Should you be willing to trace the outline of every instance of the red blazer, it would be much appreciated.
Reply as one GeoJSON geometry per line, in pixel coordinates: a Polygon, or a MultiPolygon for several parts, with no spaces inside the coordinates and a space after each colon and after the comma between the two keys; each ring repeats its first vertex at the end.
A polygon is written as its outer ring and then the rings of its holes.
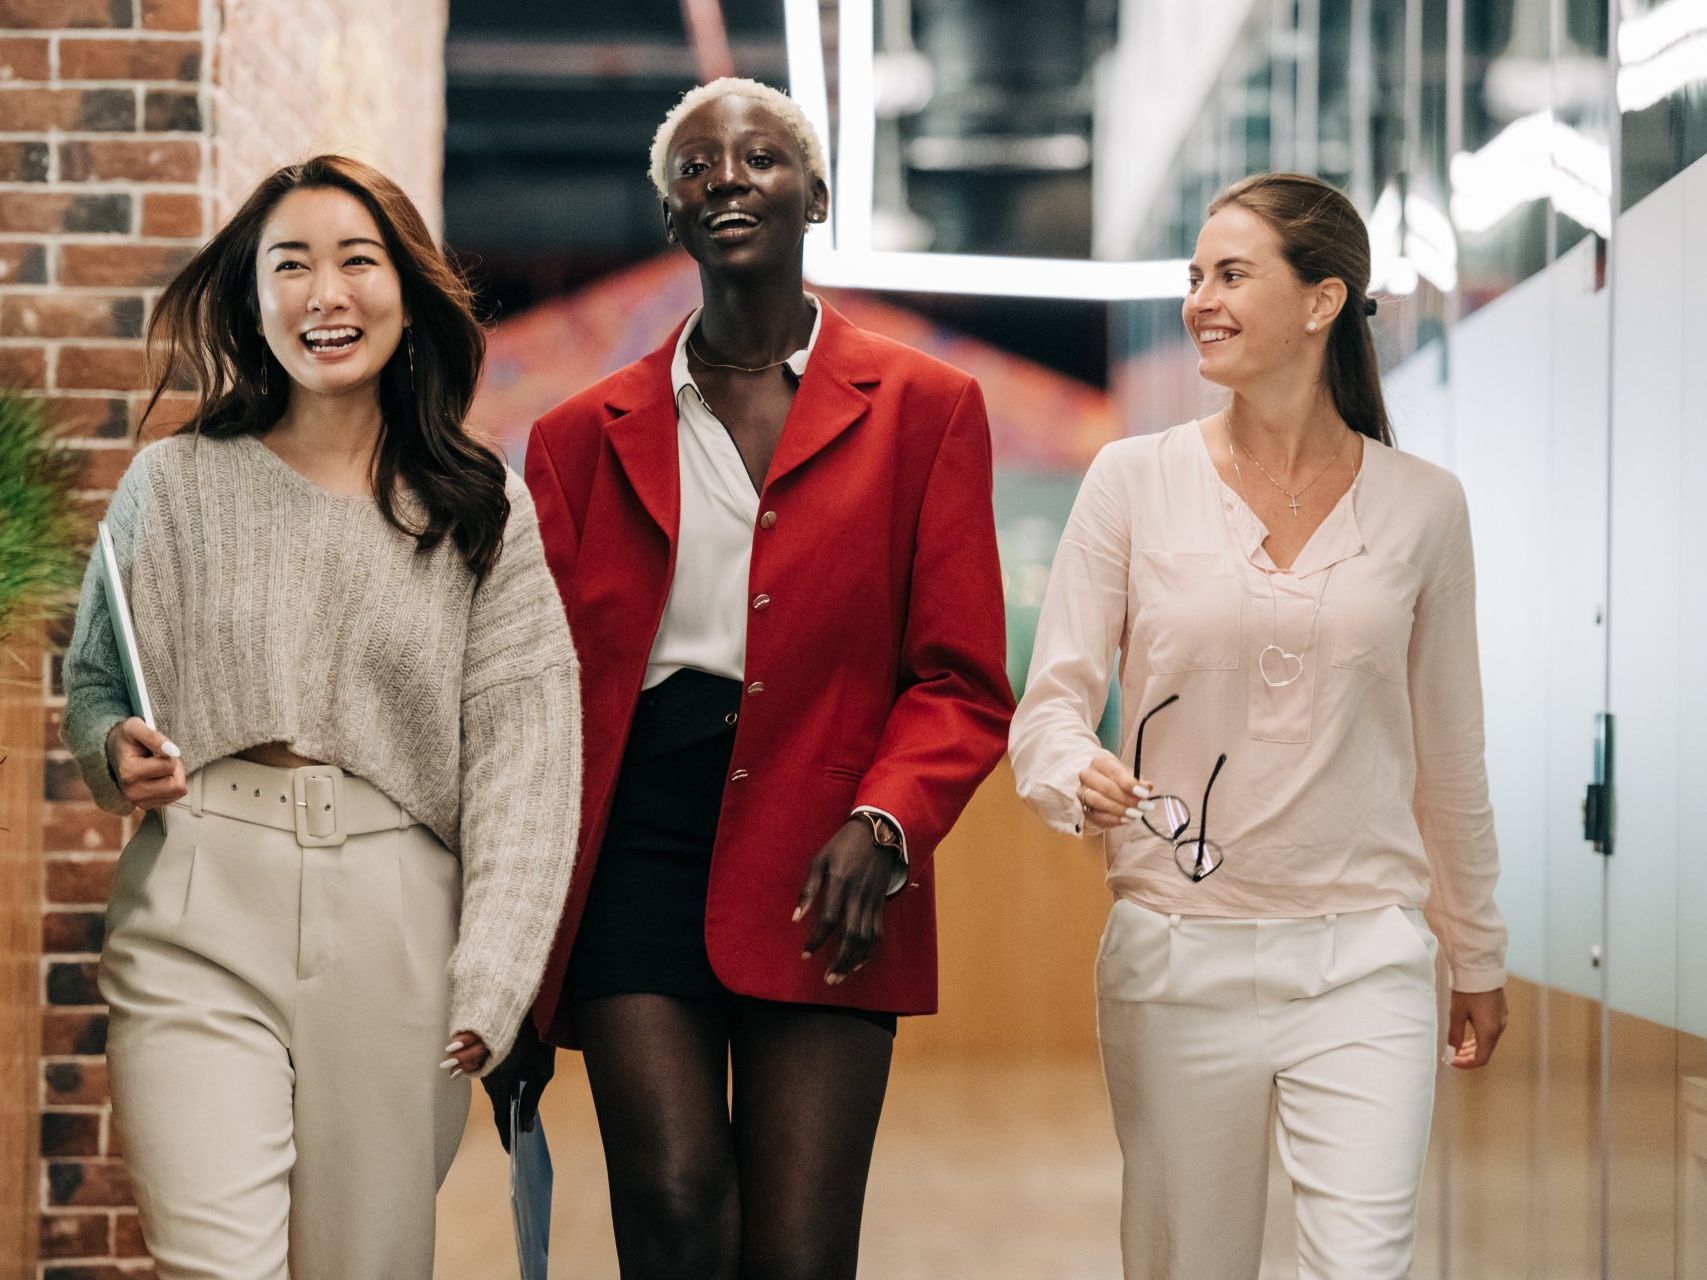
{"type": "MultiPolygon", "coordinates": [[[[736,992],[768,999],[906,1013],[935,1012],[937,983],[932,853],[1004,750],[1013,701],[1005,670],[1005,623],[992,506],[991,446],[981,392],[970,376],[906,346],[854,327],[826,304],[821,329],[763,486],[751,558],[749,595],[770,600],[748,614],[745,683],[764,686],[744,699],[713,852],[705,929],[710,961],[721,982],[736,992]],[[911,866],[908,885],[887,902],[883,939],[865,966],[836,987],[821,981],[836,940],[810,962],[799,957],[811,921],[790,921],[811,859],[859,804],[893,813],[905,829],[911,866]]],[[[669,373],[679,328],[663,346],[550,411],[533,426],[524,469],[581,663],[585,755],[579,853],[534,1017],[543,1035],[569,1044],[571,1033],[558,1005],[571,946],[597,864],[619,765],[673,571],[679,512],[677,416],[669,373]]]]}

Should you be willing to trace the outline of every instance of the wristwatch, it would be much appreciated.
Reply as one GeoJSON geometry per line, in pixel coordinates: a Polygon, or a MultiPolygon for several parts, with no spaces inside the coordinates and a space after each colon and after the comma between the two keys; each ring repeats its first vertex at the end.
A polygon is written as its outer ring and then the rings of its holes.
{"type": "Polygon", "coordinates": [[[903,854],[903,843],[900,832],[883,815],[867,810],[859,810],[852,816],[866,821],[870,827],[873,843],[882,848],[888,849],[898,858],[903,854]]]}

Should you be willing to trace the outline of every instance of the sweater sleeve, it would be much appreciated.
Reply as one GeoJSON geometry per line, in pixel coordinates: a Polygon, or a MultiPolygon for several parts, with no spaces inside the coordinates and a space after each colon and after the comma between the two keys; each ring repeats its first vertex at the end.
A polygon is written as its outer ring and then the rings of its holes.
{"type": "Polygon", "coordinates": [[[1102,748],[1095,729],[1106,707],[1115,655],[1123,640],[1128,609],[1128,571],[1131,557],[1129,515],[1113,474],[1114,460],[1106,447],[1094,460],[1081,487],[1058,546],[1039,617],[1027,685],[1011,728],[1010,747],[1019,795],[1052,829],[1082,835],[1083,811],[1078,795],[1080,773],[1102,748]]]}
{"type": "MultiPolygon", "coordinates": [[[[64,709],[61,734],[96,802],[105,811],[123,815],[132,810],[111,772],[106,753],[106,740],[113,727],[133,714],[99,570],[99,542],[93,547],[81,589],[73,635],[63,660],[64,709]]],[[[121,479],[105,516],[113,540],[121,577],[128,592],[149,462],[139,453],[121,479]]]]}
{"type": "Polygon", "coordinates": [[[558,921],[574,859],[582,773],[579,668],[559,599],[543,555],[535,509],[524,485],[511,476],[509,495],[512,507],[500,559],[475,592],[464,662],[461,708],[462,758],[460,838],[464,880],[459,939],[450,961],[452,1030],[478,1033],[490,1051],[488,1071],[507,1056],[521,1019],[533,1001],[558,921]]]}
{"type": "Polygon", "coordinates": [[[1417,768],[1414,810],[1432,874],[1432,889],[1424,911],[1446,953],[1454,991],[1477,992],[1497,989],[1505,984],[1504,961],[1507,933],[1493,896],[1500,868],[1487,780],[1475,608],[1475,584],[1467,506],[1462,490],[1454,480],[1447,545],[1437,570],[1426,580],[1416,606],[1409,655],[1409,683],[1417,768]]]}

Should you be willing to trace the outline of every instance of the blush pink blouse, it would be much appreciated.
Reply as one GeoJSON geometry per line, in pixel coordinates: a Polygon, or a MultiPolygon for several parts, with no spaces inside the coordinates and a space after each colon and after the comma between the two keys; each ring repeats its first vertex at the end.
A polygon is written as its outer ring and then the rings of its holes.
{"type": "Polygon", "coordinates": [[[1286,571],[1279,571],[1262,546],[1267,529],[1215,469],[1197,421],[1105,446],[1085,478],[1057,551],[1037,631],[1028,684],[1012,725],[1010,747],[1021,796],[1052,828],[1082,830],[1077,776],[1101,747],[1094,732],[1116,673],[1121,697],[1120,755],[1131,766],[1139,717],[1174,693],[1179,700],[1153,717],[1144,735],[1143,773],[1160,794],[1178,794],[1190,808],[1195,836],[1205,785],[1220,753],[1228,757],[1210,796],[1207,838],[1226,851],[1223,866],[1196,884],[1179,871],[1170,845],[1134,820],[1105,837],[1110,891],[1161,913],[1244,918],[1298,918],[1398,905],[1423,909],[1448,958],[1454,990],[1473,992],[1503,987],[1506,932],[1494,899],[1498,859],[1487,789],[1469,521],[1463,490],[1449,471],[1369,440],[1360,475],[1286,571]]]}

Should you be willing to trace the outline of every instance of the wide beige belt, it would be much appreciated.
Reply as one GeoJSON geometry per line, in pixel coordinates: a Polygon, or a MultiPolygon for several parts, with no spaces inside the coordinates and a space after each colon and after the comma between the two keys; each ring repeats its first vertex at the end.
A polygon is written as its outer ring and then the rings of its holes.
{"type": "Polygon", "coordinates": [[[205,812],[295,833],[303,847],[339,846],[350,836],[410,827],[420,821],[370,782],[328,764],[282,769],[229,756],[209,763],[188,778],[189,794],[173,806],[188,809],[198,816],[205,812]]]}

